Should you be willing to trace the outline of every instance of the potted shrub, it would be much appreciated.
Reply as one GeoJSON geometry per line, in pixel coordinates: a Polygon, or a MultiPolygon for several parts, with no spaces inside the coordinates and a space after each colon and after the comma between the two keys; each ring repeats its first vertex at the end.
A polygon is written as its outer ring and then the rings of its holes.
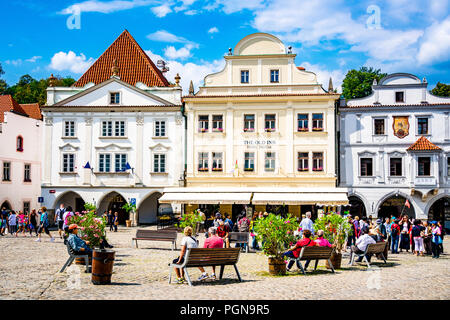
{"type": "Polygon", "coordinates": [[[262,242],[262,249],[264,254],[268,257],[269,269],[269,273],[273,275],[281,275],[286,273],[286,264],[283,257],[283,253],[291,247],[295,242],[294,232],[298,226],[295,222],[295,218],[289,214],[286,218],[271,213],[266,218],[258,219],[253,227],[257,235],[257,240],[262,242]]]}
{"type": "Polygon", "coordinates": [[[194,212],[185,214],[185,215],[180,218],[177,227],[181,229],[180,231],[183,232],[184,228],[188,226],[190,226],[193,230],[193,234],[198,235],[199,228],[200,224],[203,220],[202,216],[200,214],[196,209],[194,212]]]}
{"type": "MultiPolygon", "coordinates": [[[[348,234],[352,228],[351,224],[349,223],[347,218],[335,213],[331,213],[329,214],[323,215],[317,219],[314,224],[314,231],[320,230],[324,230],[324,237],[331,243],[335,245],[335,249],[330,259],[335,269],[339,269],[341,267],[342,255],[342,250],[348,234]]],[[[329,268],[328,261],[327,263],[326,263],[329,268]]]]}
{"type": "MultiPolygon", "coordinates": [[[[125,203],[122,207],[127,213],[131,213],[130,212],[133,214],[134,213],[136,209],[136,205],[134,204],[125,203]]],[[[127,221],[126,219],[126,225],[127,227],[131,227],[132,220],[128,219],[127,221]]]]}

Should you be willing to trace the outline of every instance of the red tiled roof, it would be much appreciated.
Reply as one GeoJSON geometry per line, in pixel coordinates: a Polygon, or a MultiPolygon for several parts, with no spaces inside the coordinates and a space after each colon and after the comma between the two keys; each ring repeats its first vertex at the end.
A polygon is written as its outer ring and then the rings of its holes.
{"type": "Polygon", "coordinates": [[[430,151],[443,150],[432,143],[426,138],[423,136],[421,136],[416,142],[407,149],[407,151],[430,151]]]}
{"type": "Polygon", "coordinates": [[[26,114],[33,119],[42,120],[42,116],[39,104],[38,103],[34,103],[32,104],[20,104],[20,105],[26,114]]]}
{"type": "Polygon", "coordinates": [[[303,71],[305,70],[305,68],[300,66],[297,66],[297,69],[303,71]]]}
{"type": "Polygon", "coordinates": [[[4,122],[4,112],[5,112],[13,111],[18,113],[27,114],[26,113],[18,103],[13,99],[11,95],[1,95],[0,98],[0,122],[4,122]]]}
{"type": "Polygon", "coordinates": [[[101,56],[96,61],[74,85],[76,87],[82,87],[91,82],[98,84],[103,82],[111,78],[112,74],[113,61],[116,59],[119,70],[118,75],[122,81],[126,82],[134,86],[137,82],[141,82],[150,87],[156,86],[159,87],[169,86],[169,82],[151,60],[127,30],[125,30],[101,56]]]}

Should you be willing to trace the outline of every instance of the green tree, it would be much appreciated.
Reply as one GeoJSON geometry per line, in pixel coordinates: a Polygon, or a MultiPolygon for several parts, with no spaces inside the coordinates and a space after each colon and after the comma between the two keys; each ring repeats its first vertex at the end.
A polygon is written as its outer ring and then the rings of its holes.
{"type": "MultiPolygon", "coordinates": [[[[1,79],[0,80],[0,95],[1,95],[5,94],[8,87],[7,82],[1,79]]],[[[0,77],[5,73],[2,67],[1,62],[0,65],[0,77]]]]}
{"type": "Polygon", "coordinates": [[[431,93],[434,95],[444,97],[450,97],[450,85],[438,82],[436,85],[436,87],[431,90],[431,93]]]}
{"type": "Polygon", "coordinates": [[[358,70],[353,69],[348,71],[342,85],[342,94],[345,99],[353,99],[365,97],[371,94],[373,81],[375,79],[377,79],[377,82],[388,74],[382,73],[380,69],[369,68],[365,67],[362,67],[358,70]]]}

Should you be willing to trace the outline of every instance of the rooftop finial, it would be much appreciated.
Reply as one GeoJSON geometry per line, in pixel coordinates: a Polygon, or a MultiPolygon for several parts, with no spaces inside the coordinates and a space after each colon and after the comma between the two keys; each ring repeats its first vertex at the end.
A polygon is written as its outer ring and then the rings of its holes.
{"type": "Polygon", "coordinates": [[[49,85],[50,87],[54,87],[55,85],[55,83],[57,79],[52,73],[51,75],[48,79],[49,81],[49,85]]]}
{"type": "Polygon", "coordinates": [[[180,80],[181,78],[178,73],[177,73],[175,77],[176,86],[178,87],[180,86],[179,82],[180,84],[180,80]]]}
{"type": "Polygon", "coordinates": [[[189,95],[194,95],[194,88],[192,80],[190,82],[189,91],[189,95]]]}
{"type": "Polygon", "coordinates": [[[232,53],[232,48],[229,48],[228,51],[228,55],[230,55],[231,57],[232,53]]]}
{"type": "Polygon", "coordinates": [[[373,84],[375,87],[378,83],[377,84],[377,79],[375,78],[374,77],[373,84]]]}
{"type": "Polygon", "coordinates": [[[331,93],[334,91],[333,88],[332,78],[330,77],[329,81],[328,92],[331,93]]]}
{"type": "Polygon", "coordinates": [[[422,81],[423,83],[427,83],[427,81],[425,77],[424,77],[422,81]]]}
{"type": "Polygon", "coordinates": [[[112,73],[112,76],[117,77],[119,76],[119,70],[120,70],[117,63],[117,59],[114,59],[113,61],[113,65],[111,69],[112,73]]]}

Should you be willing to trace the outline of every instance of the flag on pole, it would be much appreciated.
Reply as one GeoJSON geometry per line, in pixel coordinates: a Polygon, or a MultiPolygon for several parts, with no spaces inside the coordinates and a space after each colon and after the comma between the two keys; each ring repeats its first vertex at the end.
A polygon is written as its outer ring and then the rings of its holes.
{"type": "Polygon", "coordinates": [[[410,204],[408,200],[409,199],[406,199],[405,206],[409,208],[410,208],[410,204]]]}
{"type": "Polygon", "coordinates": [[[83,168],[87,169],[91,169],[91,165],[90,167],[89,160],[84,167],[83,165],[83,168]]]}

